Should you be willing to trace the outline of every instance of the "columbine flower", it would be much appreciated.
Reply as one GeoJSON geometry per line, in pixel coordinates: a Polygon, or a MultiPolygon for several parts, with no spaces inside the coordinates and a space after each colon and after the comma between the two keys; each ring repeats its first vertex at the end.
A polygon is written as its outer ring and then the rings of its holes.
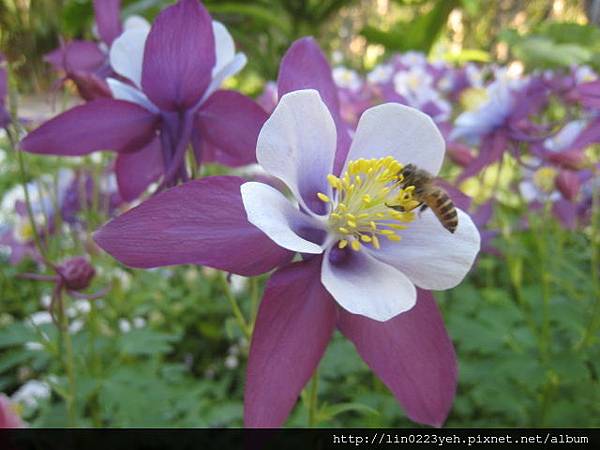
{"type": "Polygon", "coordinates": [[[436,174],[443,160],[443,141],[429,117],[401,105],[385,105],[369,110],[362,118],[348,154],[346,129],[340,125],[339,110],[331,71],[319,48],[308,38],[296,42],[283,59],[277,86],[281,101],[261,132],[257,157],[268,172],[285,182],[298,200],[301,210],[272,187],[259,183],[245,183],[237,177],[211,177],[193,181],[159,194],[105,225],[94,237],[99,246],[126,264],[137,267],[153,267],[172,264],[198,263],[247,276],[281,267],[270,278],[256,319],[249,357],[245,397],[245,423],[249,426],[281,426],[322,356],[336,326],[353,342],[362,357],[392,391],[414,421],[440,426],[451,406],[456,384],[456,357],[431,293],[416,289],[413,283],[429,288],[447,288],[459,282],[471,265],[479,245],[479,234],[466,214],[459,212],[459,225],[455,234],[448,233],[428,211],[419,216],[408,213],[393,214],[381,202],[393,199],[408,205],[410,192],[401,193],[391,177],[401,164],[413,163],[436,174]],[[288,262],[295,251],[304,254],[304,261],[292,263],[288,262]]]}
{"type": "Polygon", "coordinates": [[[181,0],[160,13],[149,31],[142,27],[127,31],[113,42],[110,59],[114,70],[132,83],[131,85],[115,80],[108,80],[116,99],[100,99],[72,109],[49,121],[27,136],[22,143],[22,149],[35,153],[78,156],[98,150],[113,150],[119,153],[115,168],[121,196],[128,201],[137,198],[148,186],[162,175],[163,185],[169,186],[187,178],[185,155],[189,144],[193,144],[197,161],[204,160],[203,151],[218,149],[225,156],[219,161],[232,165],[244,165],[254,161],[254,148],[258,132],[266,117],[265,112],[249,98],[232,91],[217,91],[223,79],[239,70],[245,61],[243,55],[235,55],[231,37],[222,25],[213,23],[208,13],[197,0],[181,0]]]}
{"type": "Polygon", "coordinates": [[[70,79],[75,83],[81,96],[86,100],[112,96],[104,78],[112,74],[108,59],[108,50],[115,39],[126,29],[139,26],[140,24],[150,27],[144,19],[138,16],[131,17],[122,24],[120,17],[121,0],[93,0],[96,23],[95,30],[99,38],[99,42],[76,40],[66,43],[62,43],[59,48],[45,55],[44,59],[57,70],[66,73],[63,80],[70,79]]]}
{"type": "Polygon", "coordinates": [[[299,253],[324,255],[321,282],[344,309],[376,320],[385,321],[411,308],[416,300],[414,284],[427,289],[447,289],[459,283],[470,268],[479,246],[479,234],[467,215],[459,211],[459,228],[454,236],[448,233],[430,210],[417,219],[414,213],[393,210],[387,205],[399,205],[408,212],[418,204],[412,195],[414,187],[402,188],[399,173],[405,164],[412,163],[435,174],[441,165],[444,151],[443,138],[429,119],[417,110],[396,104],[386,104],[370,109],[362,116],[342,172],[336,177],[333,168],[336,145],[336,135],[334,121],[317,91],[304,90],[291,93],[283,97],[273,114],[261,131],[257,146],[257,160],[269,174],[282,180],[292,192],[300,207],[296,208],[276,189],[253,181],[242,186],[242,196],[249,221],[282,247],[299,253]]]}

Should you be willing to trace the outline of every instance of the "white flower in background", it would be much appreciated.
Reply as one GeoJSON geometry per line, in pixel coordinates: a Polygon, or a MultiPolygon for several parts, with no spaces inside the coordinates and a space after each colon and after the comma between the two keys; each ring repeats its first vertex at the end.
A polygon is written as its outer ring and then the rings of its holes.
{"type": "Polygon", "coordinates": [[[39,311],[29,316],[29,320],[34,326],[38,326],[49,323],[52,323],[52,318],[49,312],[47,311],[39,311]]]}
{"type": "Polygon", "coordinates": [[[400,56],[399,61],[404,65],[410,68],[420,66],[425,66],[427,63],[427,58],[425,54],[420,52],[410,51],[405,53],[400,56]]]}
{"type": "Polygon", "coordinates": [[[477,88],[482,88],[484,84],[485,74],[485,70],[472,63],[467,63],[464,70],[469,83],[470,87],[477,88]]]}
{"type": "Polygon", "coordinates": [[[378,321],[385,321],[412,308],[416,300],[416,286],[426,289],[441,290],[456,286],[468,272],[479,250],[480,241],[479,232],[467,214],[457,209],[458,226],[454,234],[447,231],[429,209],[419,215],[409,211],[417,202],[411,197],[414,187],[402,186],[398,175],[403,166],[411,163],[435,175],[439,172],[444,156],[444,139],[430,117],[414,109],[393,102],[368,109],[361,117],[343,169],[339,177],[332,173],[337,141],[335,122],[316,90],[302,90],[285,94],[260,132],[257,144],[257,159],[266,171],[286,184],[297,202],[290,202],[282,193],[270,186],[259,182],[246,182],[241,188],[243,202],[249,221],[280,246],[295,252],[322,255],[320,281],[342,308],[378,321]],[[403,206],[404,211],[389,208],[389,204],[403,206]]]}
{"type": "Polygon", "coordinates": [[[76,319],[69,324],[69,331],[72,335],[77,333],[82,330],[84,326],[84,322],[80,319],[76,319]]]}
{"type": "Polygon", "coordinates": [[[248,284],[248,278],[240,275],[232,274],[229,281],[231,291],[235,294],[239,294],[245,291],[248,284]]]}
{"type": "Polygon", "coordinates": [[[573,143],[588,124],[586,120],[576,120],[568,123],[555,135],[544,140],[544,148],[549,151],[558,152],[566,149],[573,144],[573,143]]]}
{"type": "Polygon", "coordinates": [[[131,331],[132,327],[130,322],[126,319],[119,319],[118,324],[119,330],[123,333],[127,333],[131,331]]]}
{"type": "Polygon", "coordinates": [[[239,361],[236,355],[228,355],[225,360],[224,364],[226,368],[230,369],[234,369],[239,365],[239,361]]]}
{"type": "Polygon", "coordinates": [[[574,75],[576,83],[579,84],[594,81],[599,78],[598,77],[597,73],[590,67],[586,65],[582,65],[584,66],[579,66],[575,67],[574,71],[574,75]]]}
{"type": "MultiPolygon", "coordinates": [[[[113,78],[108,78],[107,82],[115,98],[136,103],[157,114],[159,110],[142,91],[141,86],[142,67],[145,44],[151,28],[138,27],[124,31],[113,43],[110,50],[110,62],[114,71],[131,82],[133,86],[113,78]]],[[[235,45],[232,37],[225,26],[217,21],[212,21],[215,43],[216,63],[212,71],[212,80],[199,103],[201,103],[219,88],[226,79],[238,73],[245,65],[247,61],[246,56],[242,53],[235,53],[235,45]]]]}
{"type": "MultiPolygon", "coordinates": [[[[543,166],[538,169],[529,169],[526,165],[523,169],[523,179],[519,184],[519,191],[523,199],[528,203],[536,201],[539,202],[551,201],[553,202],[560,199],[561,195],[555,187],[555,181],[559,171],[550,166],[543,166]]],[[[530,157],[527,160],[529,166],[537,166],[542,163],[538,158],[530,157]]]]}
{"type": "Polygon", "coordinates": [[[43,350],[44,348],[43,344],[37,342],[29,341],[31,342],[26,342],[24,345],[25,349],[32,351],[36,351],[43,350]]]}
{"type": "Polygon", "coordinates": [[[390,81],[393,75],[394,70],[392,66],[385,64],[378,64],[373,70],[367,74],[367,79],[369,83],[374,84],[384,84],[390,81]]]}
{"type": "Polygon", "coordinates": [[[338,66],[333,69],[332,74],[334,81],[339,88],[347,89],[352,92],[357,92],[361,89],[362,85],[362,80],[356,71],[346,68],[347,67],[338,66]]]}
{"type": "Polygon", "coordinates": [[[397,72],[394,78],[394,88],[397,93],[412,103],[423,103],[424,98],[432,96],[432,92],[435,92],[433,88],[433,77],[428,73],[424,67],[418,66],[409,68],[408,70],[397,72]]]}
{"type": "Polygon", "coordinates": [[[19,403],[28,408],[33,409],[38,407],[40,400],[44,400],[50,397],[50,388],[47,383],[36,380],[30,380],[23,385],[10,397],[13,402],[19,403]]]}
{"type": "Polygon", "coordinates": [[[133,328],[140,329],[145,327],[147,322],[146,321],[143,317],[136,317],[132,319],[133,328]]]}

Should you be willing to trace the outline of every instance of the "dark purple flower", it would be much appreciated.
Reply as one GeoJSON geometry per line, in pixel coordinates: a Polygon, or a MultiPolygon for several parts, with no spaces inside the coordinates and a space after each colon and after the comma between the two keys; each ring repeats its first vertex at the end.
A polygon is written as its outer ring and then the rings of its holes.
{"type": "Polygon", "coordinates": [[[212,20],[204,7],[196,0],[181,0],[160,13],[149,31],[141,27],[126,31],[113,41],[110,53],[112,67],[116,73],[129,80],[130,84],[114,79],[107,79],[115,99],[101,99],[74,108],[45,123],[22,140],[22,149],[34,153],[61,155],[83,155],[98,150],[112,150],[118,153],[116,171],[120,194],[126,202],[137,198],[149,184],[162,177],[162,186],[170,186],[188,178],[185,162],[185,154],[189,144],[193,144],[199,162],[204,160],[203,149],[207,146],[216,147],[228,157],[227,161],[235,166],[255,162],[254,153],[257,135],[267,115],[254,101],[236,92],[217,90],[224,78],[240,70],[246,58],[234,52],[233,41],[224,26],[212,20]]]}
{"type": "MultiPolygon", "coordinates": [[[[260,229],[248,222],[248,195],[241,195],[243,180],[233,177],[211,177],[187,183],[159,194],[107,224],[94,235],[95,240],[106,251],[127,265],[145,268],[176,264],[197,263],[243,275],[255,275],[279,267],[268,283],[258,314],[251,345],[245,396],[245,424],[252,427],[281,426],[318,363],[336,327],[353,342],[362,358],[391,390],[413,420],[440,427],[449,412],[456,388],[456,364],[454,351],[431,293],[405,283],[402,273],[392,266],[374,259],[370,254],[332,246],[323,257],[321,245],[329,232],[318,229],[313,212],[324,205],[309,195],[326,188],[328,171],[339,175],[347,159],[350,139],[340,116],[337,92],[328,63],[313,40],[305,38],[294,43],[282,61],[278,81],[279,104],[269,123],[261,131],[261,151],[271,173],[278,173],[302,204],[302,210],[295,209],[280,193],[265,185],[260,189],[272,191],[274,202],[262,201],[265,222],[260,229]],[[392,308],[397,314],[398,303],[386,309],[375,292],[384,294],[384,287],[403,286],[396,302],[415,307],[384,322],[392,308]],[[293,242],[317,255],[306,255],[303,262],[289,263],[293,253],[286,249],[293,242]],[[371,307],[378,311],[376,320],[346,311],[347,305],[355,305],[367,313],[371,307]],[[327,277],[334,282],[335,298],[321,281],[324,268],[339,274],[327,277]],[[304,108],[294,108],[293,99],[307,101],[304,108]],[[283,149],[292,151],[286,159],[280,156],[283,149]],[[382,282],[377,287],[366,273],[382,282]],[[295,132],[304,128],[311,131],[303,135],[295,132]],[[344,296],[344,308],[340,307],[340,295],[344,296]],[[355,264],[344,267],[344,260],[355,264]],[[282,226],[288,218],[290,227],[282,226]]],[[[398,105],[369,114],[357,131],[351,153],[356,156],[366,144],[372,151],[386,152],[402,127],[393,126],[385,120],[406,120],[416,140],[401,139],[400,147],[424,166],[436,172],[443,158],[443,140],[428,117],[398,105]]],[[[454,285],[464,274],[444,275],[435,280],[429,279],[415,267],[404,266],[416,284],[454,285]]],[[[471,250],[478,246],[478,235],[468,218],[461,216],[463,228],[457,241],[469,241],[460,259],[474,257],[471,250]]],[[[404,261],[426,258],[418,249],[423,238],[405,232],[406,250],[413,249],[404,261]]],[[[437,232],[439,224],[428,222],[430,236],[449,237],[437,232]]],[[[252,220],[258,223],[256,210],[252,220]]]]}
{"type": "Polygon", "coordinates": [[[89,286],[95,274],[95,270],[86,258],[81,256],[68,259],[56,266],[56,271],[61,278],[64,285],[67,289],[77,291],[85,289],[89,286]]]}

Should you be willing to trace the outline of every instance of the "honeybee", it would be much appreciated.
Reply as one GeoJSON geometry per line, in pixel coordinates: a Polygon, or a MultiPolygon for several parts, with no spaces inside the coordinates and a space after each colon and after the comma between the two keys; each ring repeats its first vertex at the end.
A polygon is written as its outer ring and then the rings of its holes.
{"type": "MultiPolygon", "coordinates": [[[[458,215],[454,204],[445,190],[435,184],[435,177],[426,171],[417,167],[413,164],[408,164],[400,172],[403,178],[401,182],[401,187],[414,186],[413,197],[420,203],[415,208],[420,207],[420,211],[424,211],[428,206],[439,220],[443,227],[447,229],[450,233],[454,233],[458,225],[458,215]]],[[[403,207],[386,205],[393,209],[403,211],[403,207]]]]}

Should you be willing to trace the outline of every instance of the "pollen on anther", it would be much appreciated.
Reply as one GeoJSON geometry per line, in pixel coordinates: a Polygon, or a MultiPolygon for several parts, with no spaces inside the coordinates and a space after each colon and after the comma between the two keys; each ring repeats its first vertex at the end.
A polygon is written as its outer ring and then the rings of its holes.
{"type": "Polygon", "coordinates": [[[339,241],[338,246],[339,249],[344,249],[348,244],[348,240],[347,240],[344,239],[339,241]]]}
{"type": "Polygon", "coordinates": [[[318,192],[317,195],[318,198],[322,201],[326,203],[329,203],[331,201],[329,197],[326,195],[320,192],[318,192]]]}
{"type": "Polygon", "coordinates": [[[351,243],[351,248],[355,251],[359,251],[361,247],[361,245],[359,241],[357,240],[353,240],[351,243]]]}

